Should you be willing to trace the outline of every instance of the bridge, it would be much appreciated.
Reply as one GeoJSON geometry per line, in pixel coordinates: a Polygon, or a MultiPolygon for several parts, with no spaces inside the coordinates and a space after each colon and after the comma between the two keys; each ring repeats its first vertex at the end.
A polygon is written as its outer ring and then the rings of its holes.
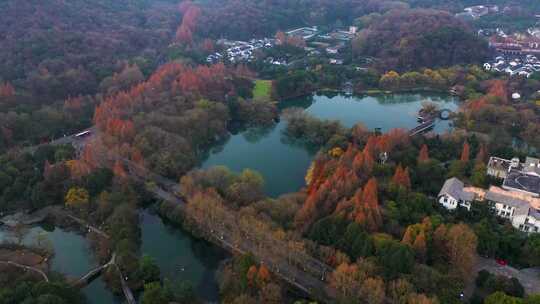
{"type": "Polygon", "coordinates": [[[82,288],[88,285],[89,284],[102,273],[103,270],[112,265],[115,265],[116,255],[114,252],[109,262],[96,268],[91,270],[87,273],[85,274],[74,283],[71,285],[77,287],[82,288]]]}
{"type": "Polygon", "coordinates": [[[435,119],[431,118],[430,118],[414,128],[410,130],[409,131],[409,136],[414,136],[424,132],[433,128],[435,124],[435,119]]]}
{"type": "Polygon", "coordinates": [[[83,288],[92,282],[95,278],[99,277],[104,270],[110,266],[115,267],[119,275],[119,279],[121,283],[122,291],[126,300],[128,304],[135,304],[137,303],[133,294],[131,290],[126,281],[127,278],[123,275],[120,269],[116,263],[116,253],[113,253],[110,260],[107,263],[89,271],[89,272],[80,277],[76,282],[71,285],[79,288],[83,288]]]}

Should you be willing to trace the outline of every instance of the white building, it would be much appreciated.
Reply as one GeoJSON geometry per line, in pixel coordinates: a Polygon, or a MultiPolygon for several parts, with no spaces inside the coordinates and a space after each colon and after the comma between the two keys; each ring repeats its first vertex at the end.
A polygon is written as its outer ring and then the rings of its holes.
{"type": "Polygon", "coordinates": [[[529,233],[536,233],[540,232],[540,211],[533,208],[518,208],[515,213],[512,220],[512,225],[522,231],[529,233]]]}
{"type": "Polygon", "coordinates": [[[491,187],[487,190],[471,187],[465,187],[464,183],[456,178],[449,178],[444,184],[438,196],[438,202],[448,210],[454,210],[460,206],[470,211],[472,201],[483,201],[489,203],[496,215],[509,220],[514,228],[527,233],[536,233],[540,232],[540,209],[540,198],[529,196],[520,192],[513,191],[509,191],[496,187],[491,187]]]}
{"type": "Polygon", "coordinates": [[[475,198],[475,194],[471,192],[465,191],[464,183],[456,178],[451,178],[446,180],[438,196],[438,200],[445,208],[450,210],[454,210],[460,206],[470,210],[471,204],[475,198]]]}

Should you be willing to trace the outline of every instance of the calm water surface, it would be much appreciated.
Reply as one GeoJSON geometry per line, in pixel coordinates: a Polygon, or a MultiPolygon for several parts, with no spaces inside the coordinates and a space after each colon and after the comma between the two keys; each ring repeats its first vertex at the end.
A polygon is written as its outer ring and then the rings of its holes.
{"type": "MultiPolygon", "coordinates": [[[[248,130],[231,136],[225,144],[213,150],[201,167],[206,168],[218,165],[224,165],[238,172],[246,168],[250,168],[259,172],[265,177],[267,194],[276,197],[282,194],[297,191],[304,186],[304,176],[316,151],[294,143],[282,134],[286,126],[286,122],[281,121],[274,126],[265,130],[248,130]]],[[[308,113],[320,119],[339,120],[344,126],[349,127],[361,122],[369,129],[381,128],[383,132],[395,128],[401,128],[412,129],[418,124],[416,119],[424,101],[436,102],[442,109],[457,110],[458,106],[456,99],[448,95],[428,94],[397,94],[359,97],[338,95],[314,95],[283,102],[281,108],[298,107],[303,108],[308,113]]],[[[435,132],[441,133],[451,128],[448,121],[439,121],[434,129],[435,132]]]]}
{"type": "Polygon", "coordinates": [[[203,240],[196,239],[187,232],[176,226],[164,222],[158,215],[147,210],[142,213],[141,231],[142,229],[142,244],[141,253],[152,257],[160,268],[162,276],[173,281],[181,281],[186,280],[192,283],[198,296],[204,300],[216,303],[219,299],[219,290],[217,282],[215,278],[215,274],[219,264],[227,255],[223,250],[203,240]]]}
{"type": "MultiPolygon", "coordinates": [[[[70,277],[79,277],[86,273],[97,266],[97,262],[92,253],[92,251],[86,238],[78,233],[67,231],[57,227],[34,226],[29,229],[22,243],[29,245],[35,245],[38,236],[50,244],[54,250],[54,255],[51,261],[51,268],[52,270],[66,275],[70,277]]],[[[82,290],[86,296],[89,304],[117,303],[121,303],[121,300],[113,296],[112,292],[105,288],[105,284],[100,276],[82,290]]],[[[0,230],[0,243],[14,239],[12,234],[4,230],[0,230]]]]}

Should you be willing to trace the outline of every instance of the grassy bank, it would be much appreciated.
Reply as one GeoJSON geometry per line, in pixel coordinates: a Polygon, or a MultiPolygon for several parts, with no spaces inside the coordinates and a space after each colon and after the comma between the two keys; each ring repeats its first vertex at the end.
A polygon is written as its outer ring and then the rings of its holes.
{"type": "Polygon", "coordinates": [[[256,98],[268,98],[268,100],[271,96],[272,82],[271,80],[260,80],[260,79],[255,81],[255,86],[253,90],[253,97],[256,98]]]}

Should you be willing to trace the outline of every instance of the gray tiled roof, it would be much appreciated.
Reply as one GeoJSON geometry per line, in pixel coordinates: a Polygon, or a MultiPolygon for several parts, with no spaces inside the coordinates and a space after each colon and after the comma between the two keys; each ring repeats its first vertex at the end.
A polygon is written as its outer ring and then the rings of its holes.
{"type": "Polygon", "coordinates": [[[467,192],[463,191],[464,183],[457,178],[453,177],[445,181],[445,182],[439,193],[439,196],[448,195],[458,200],[467,201],[472,201],[474,198],[474,193],[467,192]]]}
{"type": "Polygon", "coordinates": [[[526,201],[521,199],[495,192],[491,191],[487,191],[485,195],[485,199],[490,201],[495,202],[501,203],[509,206],[517,208],[523,206],[529,207],[529,203],[526,201]]]}

